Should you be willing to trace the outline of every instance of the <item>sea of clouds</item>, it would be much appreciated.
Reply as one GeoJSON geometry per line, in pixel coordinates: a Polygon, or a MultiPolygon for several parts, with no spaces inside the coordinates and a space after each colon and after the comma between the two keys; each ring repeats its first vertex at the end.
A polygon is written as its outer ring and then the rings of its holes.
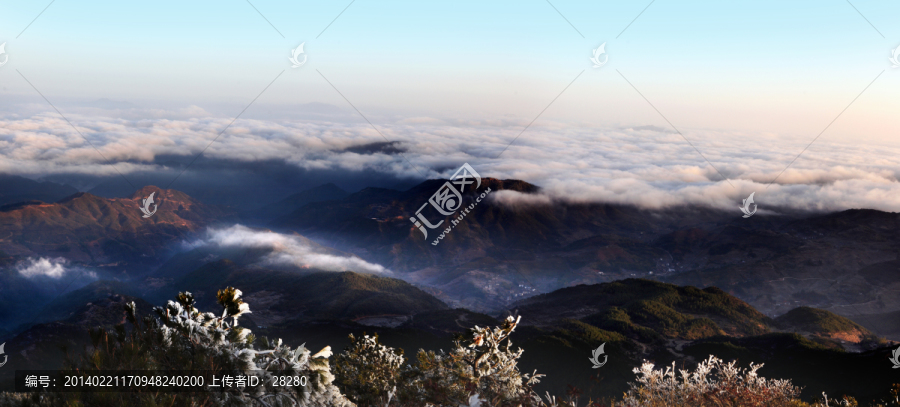
{"type": "Polygon", "coordinates": [[[168,169],[156,158],[170,155],[194,156],[205,149],[204,157],[249,162],[271,159],[309,170],[339,170],[363,173],[377,172],[413,179],[448,177],[465,161],[472,165],[482,176],[524,180],[542,187],[542,195],[532,196],[507,192],[492,194],[497,202],[509,204],[542,204],[558,200],[632,204],[647,208],[694,205],[733,210],[753,191],[762,213],[769,208],[818,211],[870,208],[900,213],[900,146],[833,142],[825,135],[803,151],[816,135],[788,136],[682,128],[684,136],[667,127],[645,126],[605,128],[541,119],[516,138],[528,122],[509,118],[476,121],[444,120],[428,117],[376,120],[377,131],[364,122],[316,120],[237,120],[213,143],[232,118],[217,117],[195,107],[163,119],[158,113],[144,120],[134,113],[111,118],[100,114],[67,114],[89,143],[56,113],[38,113],[27,117],[7,116],[0,121],[0,172],[36,177],[51,174],[115,175],[168,169]],[[359,146],[387,141],[402,152],[360,152],[359,146]]]}

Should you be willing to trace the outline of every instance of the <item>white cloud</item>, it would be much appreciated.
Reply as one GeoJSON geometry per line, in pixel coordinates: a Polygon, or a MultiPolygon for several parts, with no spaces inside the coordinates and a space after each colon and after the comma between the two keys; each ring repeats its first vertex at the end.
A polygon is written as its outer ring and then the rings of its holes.
{"type": "Polygon", "coordinates": [[[31,278],[39,276],[45,276],[58,279],[62,277],[67,271],[65,264],[68,262],[62,258],[50,259],[42,257],[38,259],[30,258],[24,261],[17,266],[19,273],[27,278],[31,278]]]}
{"type": "MultiPolygon", "coordinates": [[[[542,120],[529,128],[504,152],[504,148],[522,131],[524,120],[506,118],[466,122],[417,117],[376,124],[390,141],[399,141],[407,151],[402,155],[360,154],[344,151],[347,147],[386,141],[366,123],[346,124],[324,121],[268,121],[241,119],[203,153],[205,157],[241,161],[276,160],[310,170],[342,170],[361,173],[386,172],[403,177],[447,177],[465,161],[474,166],[481,175],[505,179],[520,179],[541,186],[544,197],[529,197],[530,201],[548,202],[558,200],[633,204],[648,208],[695,205],[733,210],[753,191],[761,210],[778,207],[817,211],[868,208],[900,212],[900,146],[829,143],[826,136],[815,143],[782,174],[783,170],[809,142],[808,136],[794,137],[781,135],[682,129],[702,156],[683,137],[665,128],[647,125],[600,128],[542,120]]],[[[152,112],[151,119],[123,118],[115,119],[74,114],[69,118],[122,173],[162,170],[165,165],[154,161],[167,155],[196,155],[230,122],[230,118],[212,117],[164,119],[161,112],[152,112]]],[[[55,173],[117,174],[90,145],[59,117],[49,113],[23,118],[13,117],[0,120],[0,172],[36,175],[55,173]]],[[[523,202],[516,194],[504,193],[491,198],[502,203],[523,202]]]]}
{"type": "Polygon", "coordinates": [[[27,278],[34,278],[42,276],[58,279],[69,273],[77,271],[81,271],[83,275],[93,278],[97,278],[96,273],[91,271],[86,272],[78,268],[68,266],[68,260],[64,258],[49,258],[41,257],[39,258],[29,258],[17,264],[16,269],[21,275],[27,278]]]}
{"type": "Polygon", "coordinates": [[[209,229],[207,235],[206,244],[222,247],[263,248],[273,250],[262,260],[262,264],[283,265],[291,265],[329,271],[354,271],[381,274],[390,273],[383,266],[367,262],[359,258],[338,256],[319,252],[304,241],[301,237],[282,234],[269,231],[254,230],[241,225],[236,225],[223,229],[209,229]]]}

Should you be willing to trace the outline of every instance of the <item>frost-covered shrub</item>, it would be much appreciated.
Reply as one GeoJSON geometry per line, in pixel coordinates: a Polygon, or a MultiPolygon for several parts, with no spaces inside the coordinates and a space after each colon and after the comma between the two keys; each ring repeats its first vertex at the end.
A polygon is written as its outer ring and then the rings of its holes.
{"type": "Polygon", "coordinates": [[[634,368],[634,373],[638,374],[637,383],[631,383],[631,388],[623,400],[626,406],[642,407],[685,406],[699,407],[710,406],[774,407],[799,405],[796,399],[801,390],[793,385],[790,380],[767,379],[757,375],[757,370],[764,365],[751,363],[750,369],[737,368],[734,362],[726,363],[711,355],[707,360],[700,363],[694,371],[676,370],[674,364],[664,370],[654,370],[654,364],[645,361],[640,368],[634,368]]]}
{"type": "Polygon", "coordinates": [[[517,364],[524,350],[513,348],[509,337],[521,319],[509,317],[498,327],[493,328],[476,326],[470,330],[470,335],[457,338],[450,353],[419,350],[416,365],[407,364],[402,351],[379,344],[377,336],[350,337],[352,343],[335,361],[336,382],[346,396],[361,406],[463,406],[480,407],[509,405],[538,406],[543,405],[532,389],[542,375],[520,373],[517,364]]]}
{"type": "Polygon", "coordinates": [[[524,351],[520,348],[513,349],[509,336],[517,326],[521,317],[514,318],[510,316],[499,327],[491,328],[474,326],[470,331],[471,339],[461,338],[456,341],[454,349],[450,353],[419,350],[418,356],[419,379],[416,384],[424,394],[424,401],[441,406],[471,405],[472,395],[478,395],[477,400],[483,400],[483,405],[534,405],[540,403],[540,399],[532,390],[542,375],[536,374],[521,374],[517,366],[518,361],[524,351]]]}
{"type": "Polygon", "coordinates": [[[251,375],[259,377],[261,385],[254,387],[236,387],[226,391],[215,391],[208,387],[201,393],[158,394],[134,393],[92,393],[80,395],[80,405],[103,406],[138,405],[195,406],[215,405],[220,406],[354,406],[340,392],[334,384],[328,361],[332,353],[329,346],[314,355],[303,346],[293,348],[283,345],[280,339],[271,342],[266,339],[257,340],[248,329],[238,326],[238,320],[241,315],[251,312],[248,305],[241,300],[241,291],[230,287],[218,292],[217,301],[224,309],[220,316],[196,309],[193,296],[189,292],[179,293],[176,301],[169,301],[165,307],[154,307],[157,318],[150,316],[138,320],[134,302],[126,305],[126,319],[134,327],[129,332],[124,325],[117,325],[114,332],[91,330],[92,348],[79,360],[70,362],[70,368],[78,370],[187,370],[212,371],[217,375],[251,375]],[[307,376],[307,386],[272,386],[272,373],[280,375],[307,376]]]}
{"type": "Polygon", "coordinates": [[[397,390],[398,383],[405,393],[414,388],[415,370],[408,365],[404,365],[405,359],[402,349],[398,350],[380,344],[377,335],[371,336],[367,335],[357,338],[353,334],[349,335],[351,345],[335,358],[334,373],[336,377],[335,382],[346,396],[361,406],[377,405],[383,406],[395,401],[400,403],[408,401],[412,398],[408,394],[398,395],[397,390]]]}
{"type": "MultiPolygon", "coordinates": [[[[580,404],[574,391],[567,400],[558,400],[548,392],[542,400],[533,390],[542,374],[521,374],[517,364],[524,350],[513,348],[509,338],[521,319],[509,317],[498,327],[473,327],[467,336],[458,337],[451,352],[418,350],[417,365],[409,365],[402,351],[380,344],[377,336],[350,337],[351,345],[335,358],[334,375],[328,362],[330,346],[313,355],[303,345],[292,349],[281,342],[255,338],[249,329],[238,326],[239,317],[252,311],[242,300],[240,291],[230,287],[218,292],[217,299],[223,310],[221,315],[200,312],[190,292],[181,293],[164,307],[154,307],[155,317],[137,318],[135,303],[126,305],[125,316],[132,329],[120,324],[112,331],[90,330],[92,346],[77,360],[67,362],[69,370],[213,370],[217,375],[230,374],[257,375],[264,386],[235,388],[230,391],[208,391],[197,393],[63,393],[24,394],[0,393],[0,406],[44,407],[67,406],[144,406],[148,407],[253,406],[352,407],[355,400],[360,407],[492,407],[496,406],[547,407],[694,407],[717,406],[744,407],[859,407],[853,398],[832,399],[826,396],[810,405],[798,400],[799,390],[788,380],[765,379],[756,374],[763,365],[751,364],[750,369],[742,369],[711,356],[692,371],[675,369],[674,364],[661,371],[648,362],[633,370],[638,376],[622,401],[580,404]],[[273,387],[268,379],[274,373],[308,377],[307,386],[273,387]]],[[[900,386],[895,386],[889,400],[870,407],[900,406],[900,386]]]]}

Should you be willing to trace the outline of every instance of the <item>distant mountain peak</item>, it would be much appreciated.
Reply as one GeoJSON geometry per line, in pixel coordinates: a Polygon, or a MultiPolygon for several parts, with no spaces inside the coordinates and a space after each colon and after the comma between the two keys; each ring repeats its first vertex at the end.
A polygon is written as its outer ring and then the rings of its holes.
{"type": "Polygon", "coordinates": [[[70,195],[59,200],[54,203],[62,204],[77,200],[81,198],[89,200],[95,200],[104,199],[95,195],[85,192],[77,192],[77,193],[70,195]]]}
{"type": "Polygon", "coordinates": [[[89,263],[102,263],[115,259],[123,265],[136,263],[149,264],[154,262],[156,257],[162,254],[166,246],[212,223],[234,221],[234,215],[230,210],[213,205],[206,205],[177,190],[160,189],[154,186],[146,186],[136,192],[132,198],[104,198],[85,192],[75,193],[53,203],[28,202],[24,204],[15,204],[0,211],[0,236],[17,236],[16,240],[0,240],[0,251],[31,256],[63,256],[71,260],[89,263]],[[141,200],[155,192],[154,205],[158,205],[159,211],[149,218],[143,218],[140,209],[141,200]],[[84,245],[77,245],[72,242],[92,242],[84,245]]]}

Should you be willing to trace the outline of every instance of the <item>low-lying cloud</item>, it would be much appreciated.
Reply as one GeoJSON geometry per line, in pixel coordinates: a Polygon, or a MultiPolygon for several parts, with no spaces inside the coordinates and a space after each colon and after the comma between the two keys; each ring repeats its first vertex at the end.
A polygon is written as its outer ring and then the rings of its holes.
{"type": "Polygon", "coordinates": [[[208,229],[206,240],[190,245],[194,247],[210,245],[222,248],[258,248],[272,250],[260,260],[262,265],[285,265],[329,271],[352,271],[379,274],[391,273],[381,265],[370,263],[356,257],[347,257],[324,253],[309,244],[302,237],[283,234],[270,231],[256,230],[240,225],[235,225],[224,229],[208,229]]]}
{"type": "MultiPolygon", "coordinates": [[[[540,119],[507,148],[527,123],[522,119],[468,122],[420,118],[375,121],[380,133],[366,123],[346,124],[323,121],[270,121],[239,119],[203,153],[206,158],[244,162],[279,161],[306,171],[333,170],[362,174],[391,174],[402,180],[447,177],[466,161],[483,176],[524,180],[542,187],[542,197],[517,197],[512,193],[495,195],[495,201],[510,204],[539,204],[556,200],[632,204],[651,209],[693,204],[734,211],[752,191],[761,210],[780,208],[808,211],[831,211],[865,207],[900,213],[900,150],[897,146],[830,143],[825,136],[812,145],[785,171],[810,140],[804,137],[682,129],[690,144],[682,136],[657,125],[602,128],[567,124],[540,119]]],[[[172,163],[158,158],[196,155],[210,143],[231,120],[205,114],[193,119],[131,119],[76,115],[69,118],[101,153],[102,157],[55,113],[0,120],[0,172],[34,176],[61,174],[128,175],[133,173],[173,170],[172,163]],[[103,157],[116,164],[113,169],[103,157]]]]}
{"type": "Polygon", "coordinates": [[[68,274],[74,272],[80,272],[92,278],[97,278],[96,273],[83,270],[77,267],[72,267],[68,265],[68,260],[64,258],[49,258],[42,257],[38,258],[27,258],[16,265],[16,269],[22,277],[31,278],[46,277],[54,279],[59,279],[68,274]]]}

